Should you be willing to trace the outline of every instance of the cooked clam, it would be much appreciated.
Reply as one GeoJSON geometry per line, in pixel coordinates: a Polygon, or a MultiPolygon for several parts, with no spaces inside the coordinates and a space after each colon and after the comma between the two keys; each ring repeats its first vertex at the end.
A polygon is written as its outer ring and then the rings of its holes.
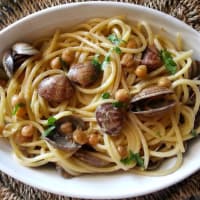
{"type": "Polygon", "coordinates": [[[10,50],[6,52],[5,52],[3,56],[2,62],[3,66],[2,71],[4,70],[4,73],[3,72],[2,75],[4,74],[4,77],[6,78],[10,78],[12,75],[14,71],[14,61],[12,56],[12,52],[10,50]]]}
{"type": "Polygon", "coordinates": [[[5,71],[1,66],[0,69],[0,80],[7,80],[8,78],[8,77],[5,71]]]}
{"type": "MultiPolygon", "coordinates": [[[[200,80],[200,61],[196,60],[194,61],[193,62],[189,70],[189,74],[188,74],[190,79],[196,80],[200,80]]],[[[187,104],[187,105],[192,106],[194,106],[195,102],[195,94],[194,92],[190,87],[189,92],[189,98],[187,104]]],[[[198,86],[199,88],[200,91],[200,86],[198,86]]]]}
{"type": "Polygon", "coordinates": [[[76,64],[72,64],[68,73],[68,78],[73,82],[80,85],[80,86],[85,87],[89,86],[94,83],[98,79],[99,73],[98,69],[93,66],[92,62],[84,62],[86,63],[76,64]]]}
{"type": "Polygon", "coordinates": [[[56,164],[56,169],[57,171],[62,177],[67,178],[71,178],[74,176],[68,172],[65,170],[64,171],[64,167],[63,169],[59,164],[56,164]]]}
{"type": "Polygon", "coordinates": [[[74,158],[75,157],[82,161],[83,162],[96,167],[105,167],[109,165],[110,163],[107,161],[95,156],[89,152],[84,150],[79,150],[74,154],[74,158]]]}
{"type": "Polygon", "coordinates": [[[154,162],[152,161],[150,161],[148,166],[147,170],[152,171],[158,169],[161,165],[163,161],[163,159],[155,161],[154,162]]]}
{"type": "Polygon", "coordinates": [[[17,43],[13,45],[12,48],[4,53],[2,61],[2,69],[4,69],[5,73],[1,72],[1,77],[6,79],[7,78],[11,78],[15,70],[28,58],[39,53],[40,52],[31,45],[27,43],[17,43]],[[5,75],[6,73],[6,77],[5,75]]]}
{"type": "Polygon", "coordinates": [[[97,122],[100,127],[102,132],[107,134],[110,135],[115,136],[119,134],[122,129],[123,123],[123,112],[121,109],[114,106],[113,105],[112,103],[104,103],[100,105],[99,105],[96,110],[96,118],[97,122]]]}
{"type": "Polygon", "coordinates": [[[148,70],[152,71],[160,67],[161,65],[162,67],[162,61],[160,57],[159,52],[156,47],[155,45],[152,45],[147,47],[143,54],[141,63],[142,65],[146,65],[148,69],[148,70]]]}
{"type": "Polygon", "coordinates": [[[194,62],[193,60],[191,67],[189,69],[189,78],[192,79],[197,79],[197,76],[199,80],[200,70],[200,61],[196,60],[194,62]]]}
{"type": "Polygon", "coordinates": [[[20,55],[27,55],[31,56],[35,55],[39,53],[40,52],[31,45],[27,43],[17,43],[12,46],[12,50],[15,54],[20,55]]]}
{"type": "Polygon", "coordinates": [[[56,75],[54,75],[46,78],[41,81],[38,87],[38,94],[49,102],[53,102],[60,103],[66,100],[69,100],[74,94],[74,89],[70,81],[67,76],[60,74],[56,75]]]}
{"type": "Polygon", "coordinates": [[[172,99],[169,96],[173,94],[173,90],[168,88],[157,86],[151,86],[153,87],[146,88],[132,98],[130,108],[133,113],[146,116],[150,116],[161,115],[167,112],[171,109],[176,105],[176,102],[172,99]]]}
{"type": "Polygon", "coordinates": [[[83,130],[85,130],[86,127],[84,121],[83,121],[79,118],[72,116],[67,116],[57,120],[55,124],[56,128],[53,134],[48,135],[50,136],[45,137],[45,141],[46,140],[53,146],[58,149],[69,152],[72,151],[76,151],[82,147],[83,146],[77,143],[73,140],[73,131],[79,128],[83,130]],[[66,122],[70,122],[72,125],[72,132],[70,132],[66,134],[61,131],[63,130],[60,130],[61,125],[66,122]]]}

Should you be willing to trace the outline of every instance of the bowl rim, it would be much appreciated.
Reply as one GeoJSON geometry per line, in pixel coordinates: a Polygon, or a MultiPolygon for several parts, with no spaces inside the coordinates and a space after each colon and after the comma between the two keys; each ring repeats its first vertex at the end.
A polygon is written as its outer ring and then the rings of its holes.
{"type": "Polygon", "coordinates": [[[10,24],[1,30],[0,31],[0,35],[3,34],[9,30],[13,28],[19,24],[26,21],[32,20],[32,18],[38,17],[38,16],[46,14],[49,12],[54,12],[52,11],[58,10],[64,8],[77,7],[87,5],[95,5],[93,4],[100,5],[105,5],[110,4],[114,5],[127,6],[132,6],[138,9],[143,9],[150,12],[154,12],[160,15],[169,19],[171,18],[171,20],[176,21],[176,23],[183,25],[188,28],[193,30],[195,33],[199,35],[200,33],[191,26],[187,24],[179,19],[166,13],[162,12],[162,11],[140,5],[134,3],[126,2],[121,2],[105,1],[97,0],[99,1],[91,0],[93,1],[81,2],[75,2],[58,5],[47,8],[40,10],[37,11],[21,18],[14,22],[15,23],[10,24]]]}
{"type": "MultiPolygon", "coordinates": [[[[174,17],[160,11],[147,7],[128,2],[124,2],[102,1],[96,1],[92,0],[94,1],[82,2],[76,2],[58,5],[48,8],[43,9],[22,18],[4,28],[0,31],[0,36],[11,30],[19,24],[30,21],[35,18],[37,18],[45,14],[56,11],[59,12],[60,9],[68,9],[83,6],[106,5],[115,6],[119,6],[126,9],[127,5],[135,8],[136,9],[142,10],[148,13],[152,13],[153,12],[163,18],[167,18],[167,20],[171,20],[192,32],[197,36],[200,37],[200,33],[196,30],[184,22],[174,17]]],[[[126,198],[135,197],[144,195],[158,191],[173,185],[183,180],[199,170],[200,166],[184,175],[178,179],[174,180],[175,181],[170,181],[162,185],[157,188],[152,188],[148,190],[147,190],[141,194],[124,194],[116,196],[112,196],[108,197],[103,194],[100,196],[96,196],[88,194],[83,196],[80,194],[74,194],[73,192],[67,191],[67,193],[63,191],[58,194],[58,191],[55,189],[49,189],[48,187],[41,184],[39,186],[34,183],[28,182],[26,178],[17,174],[14,170],[8,168],[1,163],[0,164],[0,170],[14,178],[26,184],[44,191],[52,193],[59,195],[69,196],[72,197],[85,199],[87,198],[104,199],[113,198],[111,199],[126,198]]]]}

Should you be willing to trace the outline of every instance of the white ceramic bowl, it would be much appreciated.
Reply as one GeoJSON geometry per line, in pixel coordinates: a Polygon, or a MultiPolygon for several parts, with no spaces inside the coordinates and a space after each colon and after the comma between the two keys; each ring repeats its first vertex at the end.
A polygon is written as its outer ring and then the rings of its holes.
{"type": "MultiPolygon", "coordinates": [[[[64,179],[57,174],[54,170],[46,168],[33,169],[24,167],[19,164],[13,158],[10,147],[7,142],[1,139],[0,142],[0,170],[25,183],[43,190],[57,194],[82,198],[93,198],[97,199],[116,198],[124,198],[142,195],[156,191],[167,187],[180,181],[200,169],[200,161],[199,157],[200,153],[200,141],[198,137],[190,146],[187,153],[184,157],[184,162],[181,168],[173,174],[162,177],[148,177],[140,176],[129,173],[121,173],[105,175],[82,176],[71,179],[64,179]]],[[[197,58],[200,54],[200,34],[184,23],[172,17],[157,11],[145,7],[122,3],[106,2],[88,2],[86,3],[68,4],[47,9],[36,13],[16,22],[0,32],[0,39],[1,43],[0,54],[0,59],[2,56],[2,52],[16,41],[30,41],[45,35],[49,35],[57,28],[62,27],[66,28],[82,22],[88,19],[96,17],[106,17],[120,15],[126,15],[130,21],[139,20],[144,20],[157,29],[164,28],[169,36],[175,36],[176,32],[180,32],[183,36],[186,47],[194,49],[194,57],[197,58]]],[[[173,161],[171,161],[165,164],[166,168],[173,161]]]]}

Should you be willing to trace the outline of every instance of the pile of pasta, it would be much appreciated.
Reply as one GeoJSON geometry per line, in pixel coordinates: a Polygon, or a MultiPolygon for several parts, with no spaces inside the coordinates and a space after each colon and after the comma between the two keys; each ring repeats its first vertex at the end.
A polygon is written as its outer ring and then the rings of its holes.
{"type": "MultiPolygon", "coordinates": [[[[7,138],[12,147],[16,159],[23,165],[29,167],[38,167],[50,163],[54,163],[64,172],[73,176],[77,176],[81,174],[90,174],[116,172],[120,170],[129,171],[138,174],[154,176],[166,175],[179,169],[183,162],[183,155],[186,150],[187,141],[197,136],[200,130],[197,120],[200,103],[200,98],[198,74],[190,75],[195,66],[192,56],[193,50],[184,50],[181,34],[177,33],[175,38],[166,37],[167,33],[164,29],[154,33],[148,23],[142,20],[132,24],[124,17],[113,17],[111,18],[94,18],[65,31],[57,30],[52,37],[40,38],[32,44],[40,53],[34,56],[27,57],[17,68],[12,76],[5,84],[0,86],[0,132],[2,137],[7,138]],[[38,89],[43,81],[56,75],[68,76],[70,70],[87,62],[91,62],[96,74],[91,84],[80,84],[83,77],[90,76],[87,71],[82,74],[74,75],[76,80],[72,81],[73,95],[65,101],[51,102],[47,99],[59,93],[56,87],[48,97],[40,94],[38,89]],[[58,140],[52,142],[57,121],[64,119],[71,119],[70,116],[85,123],[87,127],[83,129],[85,139],[64,137],[71,141],[72,145],[78,144],[78,148],[73,150],[67,150],[54,145],[58,140]],[[144,113],[140,106],[141,103],[149,102],[148,97],[138,101],[141,93],[147,95],[144,91],[151,87],[167,88],[170,98],[175,103],[168,110],[144,113]],[[100,121],[98,121],[97,108],[103,109],[102,105],[112,105],[120,122],[116,121],[119,130],[106,131],[109,125],[102,124],[107,116],[112,117],[109,111],[110,107],[106,108],[100,121]],[[155,59],[160,59],[161,65],[145,63],[144,56],[150,50],[153,56],[160,55],[155,59]],[[166,158],[176,157],[176,161],[168,170],[159,168],[166,158]]],[[[46,92],[50,87],[47,82],[46,92]]],[[[150,104],[155,100],[151,98],[150,104]]],[[[158,96],[162,95],[162,91],[158,96]]]]}

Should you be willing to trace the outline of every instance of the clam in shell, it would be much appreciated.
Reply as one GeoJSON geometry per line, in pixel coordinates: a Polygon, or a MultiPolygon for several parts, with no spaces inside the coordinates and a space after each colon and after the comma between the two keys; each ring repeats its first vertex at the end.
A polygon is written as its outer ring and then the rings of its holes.
{"type": "Polygon", "coordinates": [[[67,133],[69,134],[64,134],[60,129],[60,127],[63,123],[68,122],[69,122],[72,124],[73,130],[74,131],[79,128],[83,130],[87,129],[86,128],[85,122],[81,119],[73,116],[65,116],[56,121],[55,124],[56,127],[52,134],[50,134],[47,136],[43,138],[48,142],[55,148],[63,151],[70,152],[75,152],[79,150],[82,146],[81,144],[76,143],[73,139],[73,132],[67,133]]]}
{"type": "Polygon", "coordinates": [[[134,114],[141,115],[148,117],[160,115],[162,115],[167,112],[174,108],[176,104],[175,100],[174,100],[168,97],[174,93],[173,90],[165,87],[155,86],[151,86],[153,87],[146,88],[136,95],[131,99],[130,108],[130,109],[134,114]]]}
{"type": "Polygon", "coordinates": [[[15,43],[12,47],[12,48],[6,51],[3,56],[2,61],[2,65],[0,68],[0,77],[4,79],[6,79],[11,78],[14,73],[19,66],[28,58],[35,55],[39,54],[39,51],[36,49],[31,45],[27,43],[15,43]]]}

